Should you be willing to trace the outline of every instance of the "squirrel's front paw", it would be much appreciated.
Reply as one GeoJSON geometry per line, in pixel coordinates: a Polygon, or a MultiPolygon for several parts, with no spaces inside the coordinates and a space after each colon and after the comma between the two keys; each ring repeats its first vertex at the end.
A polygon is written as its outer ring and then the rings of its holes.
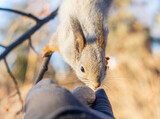
{"type": "Polygon", "coordinates": [[[42,52],[42,57],[49,56],[53,53],[52,52],[47,44],[43,49],[42,52]]]}
{"type": "Polygon", "coordinates": [[[108,61],[110,58],[109,57],[105,57],[105,60],[108,71],[109,70],[108,61]]]}

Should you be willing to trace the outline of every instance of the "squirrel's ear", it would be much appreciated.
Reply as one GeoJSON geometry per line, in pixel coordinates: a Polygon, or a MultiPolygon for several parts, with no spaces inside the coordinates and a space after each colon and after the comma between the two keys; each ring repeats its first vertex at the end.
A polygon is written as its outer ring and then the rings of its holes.
{"type": "Polygon", "coordinates": [[[86,44],[86,42],[83,32],[80,22],[79,23],[78,19],[74,18],[71,18],[71,25],[73,32],[75,40],[74,38],[74,40],[75,52],[79,54],[80,53],[81,53],[84,48],[86,44]]]}
{"type": "Polygon", "coordinates": [[[78,32],[76,33],[75,34],[75,38],[74,43],[75,49],[77,53],[81,53],[84,48],[86,43],[84,37],[82,36],[84,35],[79,32],[78,32]]]}
{"type": "Polygon", "coordinates": [[[101,14],[99,18],[97,18],[96,32],[97,34],[97,45],[101,47],[103,49],[105,49],[105,40],[104,35],[103,22],[103,18],[101,14]]]}

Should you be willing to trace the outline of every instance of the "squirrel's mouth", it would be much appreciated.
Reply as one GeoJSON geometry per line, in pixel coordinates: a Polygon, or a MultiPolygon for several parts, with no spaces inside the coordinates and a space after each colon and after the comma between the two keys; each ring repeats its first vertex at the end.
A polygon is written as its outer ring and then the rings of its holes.
{"type": "Polygon", "coordinates": [[[100,88],[101,83],[97,83],[96,81],[96,83],[92,82],[92,80],[91,79],[87,79],[85,78],[79,77],[80,81],[85,85],[92,89],[92,90],[96,90],[99,86],[100,88]]]}

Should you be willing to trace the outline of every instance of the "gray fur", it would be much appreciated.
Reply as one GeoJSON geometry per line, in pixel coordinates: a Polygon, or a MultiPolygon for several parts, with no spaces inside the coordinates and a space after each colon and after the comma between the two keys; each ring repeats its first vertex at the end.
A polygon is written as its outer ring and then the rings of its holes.
{"type": "MultiPolygon", "coordinates": [[[[79,79],[83,82],[88,86],[92,88],[95,88],[99,86],[104,78],[106,73],[105,68],[105,49],[101,47],[97,43],[97,35],[100,34],[99,38],[104,38],[104,36],[107,41],[108,32],[107,23],[107,17],[109,8],[112,2],[112,0],[63,0],[59,10],[60,23],[49,44],[51,48],[53,45],[57,45],[59,49],[59,52],[67,63],[74,69],[79,79]],[[86,42],[84,47],[78,50],[82,51],[81,52],[80,51],[77,57],[76,55],[76,51],[75,42],[77,42],[75,38],[75,30],[82,32],[83,32],[84,42],[86,42]],[[83,65],[85,69],[85,73],[83,73],[80,69],[83,65]],[[97,24],[102,25],[103,29],[98,29],[97,24]],[[100,21],[99,18],[103,18],[100,21]],[[103,22],[101,23],[98,22],[103,22]]],[[[106,41],[103,42],[103,43],[105,47],[106,41]]]]}

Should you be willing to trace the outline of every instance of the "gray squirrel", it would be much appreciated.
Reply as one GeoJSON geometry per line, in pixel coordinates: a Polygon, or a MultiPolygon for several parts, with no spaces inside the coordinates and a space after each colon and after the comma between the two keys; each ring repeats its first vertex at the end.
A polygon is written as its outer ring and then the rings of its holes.
{"type": "Polygon", "coordinates": [[[106,73],[105,51],[107,36],[108,36],[107,17],[109,9],[113,0],[63,0],[60,6],[58,13],[60,20],[60,22],[55,33],[53,35],[48,44],[43,48],[42,53],[43,56],[47,56],[50,55],[56,51],[57,52],[63,57],[64,61],[70,65],[74,70],[81,81],[91,88],[94,89],[98,88],[101,84],[105,77],[106,73]]]}

